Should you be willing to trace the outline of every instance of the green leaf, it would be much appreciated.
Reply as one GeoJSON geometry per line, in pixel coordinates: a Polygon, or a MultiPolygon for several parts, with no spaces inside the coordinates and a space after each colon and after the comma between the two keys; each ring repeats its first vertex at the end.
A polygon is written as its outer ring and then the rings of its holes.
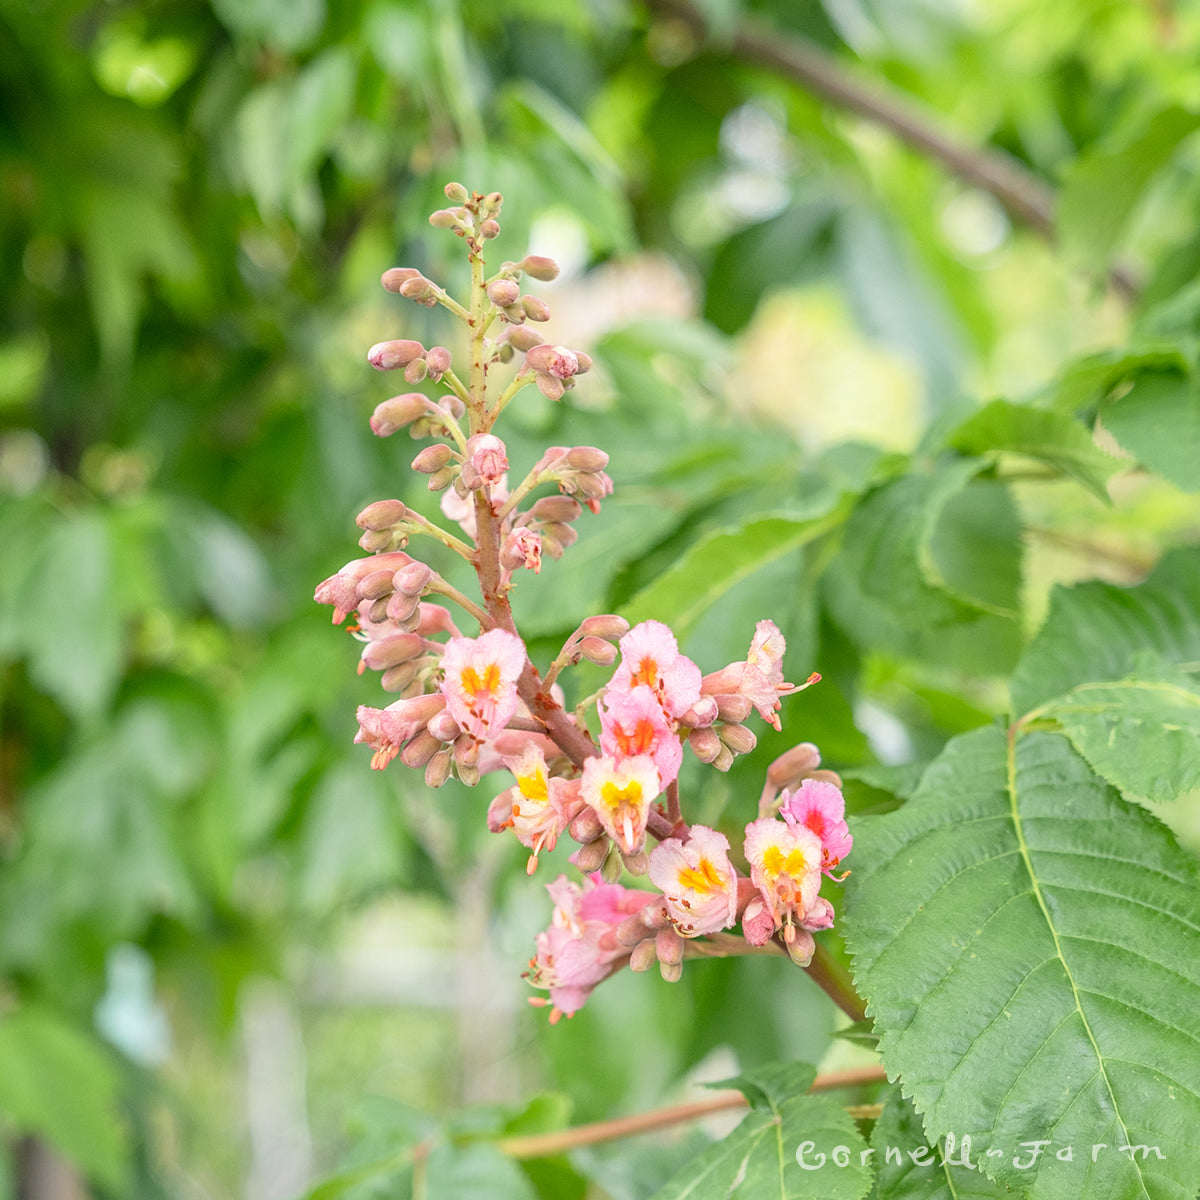
{"type": "Polygon", "coordinates": [[[1200,663],[1200,552],[1182,549],[1164,558],[1146,582],[1132,589],[1097,583],[1057,588],[1052,592],[1049,614],[1041,630],[1023,654],[1011,680],[1011,706],[1015,718],[1083,683],[1123,679],[1133,673],[1139,655],[1150,652],[1168,664],[1200,663]]]}
{"type": "Polygon", "coordinates": [[[997,398],[951,431],[946,440],[947,445],[965,454],[984,456],[1015,453],[1044,462],[1064,474],[1076,479],[1108,504],[1107,481],[1121,465],[1097,446],[1089,430],[1063,412],[1036,408],[997,398]]]}
{"type": "Polygon", "coordinates": [[[436,1147],[427,1158],[426,1194],[439,1200],[475,1200],[485,1195],[491,1200],[537,1200],[532,1185],[516,1163],[493,1146],[485,1143],[474,1143],[463,1146],[442,1144],[436,1147]]]}
{"type": "Polygon", "coordinates": [[[1175,346],[1166,344],[1148,344],[1098,352],[1084,356],[1070,363],[1063,372],[1056,385],[1052,401],[1056,410],[1074,414],[1090,408],[1098,401],[1112,393],[1115,388],[1144,371],[1187,372],[1188,361],[1175,346]]]}
{"type": "Polygon", "coordinates": [[[1039,732],[1008,739],[1000,728],[985,728],[953,739],[927,772],[917,796],[898,812],[858,822],[844,927],[859,989],[868,999],[885,1063],[922,1114],[929,1137],[971,1139],[970,1157],[994,1177],[1040,1200],[1076,1200],[1082,1196],[1191,1200],[1200,1166],[1194,1131],[1200,1119],[1200,1010],[1194,1002],[1200,979],[1200,871],[1153,815],[1116,797],[1061,736],[1039,732]],[[1048,1142],[1037,1162],[1023,1169],[1032,1141],[1048,1142]],[[1146,1156],[1118,1148],[1146,1145],[1146,1156]]]}
{"type": "Polygon", "coordinates": [[[1114,137],[1105,144],[1084,154],[1066,173],[1058,203],[1057,227],[1066,252],[1096,266],[1105,265],[1137,204],[1156,172],[1170,160],[1180,142],[1200,126],[1200,115],[1177,106],[1153,113],[1134,134],[1114,137]]]}
{"type": "Polygon", "coordinates": [[[1147,372],[1138,375],[1129,391],[1101,412],[1104,426],[1124,449],[1131,453],[1148,469],[1161,475],[1185,491],[1200,492],[1200,390],[1194,377],[1174,372],[1147,372]]]}
{"type": "Polygon", "coordinates": [[[127,1168],[125,1136],[117,1114],[119,1074],[100,1045],[46,1008],[28,1006],[0,1019],[0,1110],[21,1132],[42,1135],[83,1171],[117,1193],[123,1193],[127,1168]]]}
{"type": "Polygon", "coordinates": [[[870,1200],[1002,1200],[1013,1195],[1006,1187],[991,1180],[982,1172],[948,1162],[942,1147],[930,1147],[920,1117],[897,1086],[888,1093],[882,1114],[875,1123],[871,1136],[871,1146],[875,1153],[872,1160],[877,1172],[875,1188],[870,1200]]]}
{"type": "Polygon", "coordinates": [[[1189,678],[1164,666],[1150,677],[1131,678],[1116,682],[1085,683],[1039,710],[1040,714],[1057,720],[1078,751],[1087,759],[1094,770],[1122,791],[1158,803],[1176,800],[1181,794],[1200,787],[1200,693],[1189,678]]]}
{"type": "Polygon", "coordinates": [[[778,1064],[726,1083],[742,1089],[754,1108],[731,1134],[694,1158],[655,1193],[652,1200],[725,1200],[732,1197],[754,1200],[768,1196],[788,1200],[859,1200],[868,1192],[872,1173],[859,1156],[867,1148],[853,1121],[834,1099],[803,1094],[814,1076],[811,1068],[795,1064],[778,1064]]]}
{"type": "Polygon", "coordinates": [[[653,583],[635,595],[622,613],[632,624],[651,617],[668,623],[683,638],[697,620],[734,586],[775,561],[809,543],[840,524],[849,512],[850,500],[846,498],[828,511],[814,517],[760,516],[739,526],[717,531],[695,543],[687,553],[653,583]]]}

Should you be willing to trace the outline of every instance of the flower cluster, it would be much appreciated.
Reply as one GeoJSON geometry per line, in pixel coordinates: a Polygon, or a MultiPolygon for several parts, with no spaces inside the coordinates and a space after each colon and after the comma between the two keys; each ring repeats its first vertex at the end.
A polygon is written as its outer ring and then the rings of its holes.
{"type": "Polygon", "coordinates": [[[814,954],[813,932],[830,927],[834,909],[818,892],[852,846],[838,780],[807,742],[778,757],[769,768],[757,818],[745,826],[737,865],[726,832],[684,820],[680,781],[685,752],[722,772],[757,743],[747,722],[755,713],[778,732],[782,697],[805,688],[783,679],[784,636],[770,620],[758,621],[745,658],[707,674],[683,652],[669,626],[651,619],[633,626],[613,613],[585,617],[543,673],[533,666],[508,602],[516,573],[561,557],[576,539],[575,522],[613,492],[606,453],[593,446],[552,446],[511,486],[508,449],[492,428],[508,404],[528,385],[557,402],[592,365],[586,353],[546,343],[529,325],[549,318],[545,302],[522,292],[521,279],[553,280],[558,270],[550,260],[532,255],[486,274],[483,249],[500,231],[501,197],[449,184],[450,207],[433,213],[431,223],[464,239],[473,277],[465,305],[413,268],[393,268],[383,274],[383,287],[423,306],[441,305],[464,323],[469,344],[461,377],[452,350],[403,338],[380,342],[367,359],[379,371],[402,371],[407,384],[438,383],[446,394],[401,393],[375,407],[370,426],[381,437],[407,428],[413,438],[430,441],[412,461],[458,533],[396,499],[376,501],[357,515],[365,557],[352,560],[316,588],[316,601],[332,606],[335,624],[355,615],[352,631],[362,644],[358,671],[379,671],[382,689],[397,698],[385,707],[360,707],[356,740],[372,748],[371,767],[382,770],[397,758],[436,789],[453,776],[469,786],[498,770],[514,779],[487,806],[488,827],[511,832],[529,851],[528,872],[564,838],[574,843],[578,883],[561,874],[548,888],[555,910],[526,974],[534,986],[548,991],[552,1022],[579,1009],[595,985],[625,965],[638,972],[657,962],[665,979],[677,979],[689,950],[734,954],[772,945],[805,966],[814,954]],[[479,599],[470,597],[408,551],[413,538],[431,538],[471,564],[479,581],[479,599]],[[601,692],[568,711],[557,677],[582,659],[613,670],[601,692]],[[454,609],[479,626],[475,637],[459,630],[454,609]],[[491,372],[516,365],[503,387],[492,388],[491,372]]]}

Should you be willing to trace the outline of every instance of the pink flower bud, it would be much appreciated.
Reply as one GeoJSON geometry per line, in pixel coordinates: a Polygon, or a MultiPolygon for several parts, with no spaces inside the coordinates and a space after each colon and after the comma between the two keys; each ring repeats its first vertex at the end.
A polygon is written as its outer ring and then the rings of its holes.
{"type": "Polygon", "coordinates": [[[377,436],[388,436],[398,430],[407,426],[426,413],[428,405],[426,397],[419,393],[408,393],[385,400],[376,407],[370,419],[370,427],[377,436]]]}
{"type": "Polygon", "coordinates": [[[647,938],[637,945],[632,951],[629,964],[632,971],[640,973],[647,971],[657,959],[655,940],[647,938]]]}
{"type": "Polygon", "coordinates": [[[407,506],[398,500],[391,499],[374,502],[362,510],[356,518],[356,523],[360,529],[378,531],[387,530],[404,519],[408,512],[407,506]]]}
{"type": "Polygon", "coordinates": [[[443,490],[459,479],[460,475],[459,468],[448,465],[432,473],[429,477],[427,485],[429,491],[436,492],[443,490]]]}
{"type": "Polygon", "coordinates": [[[358,541],[359,546],[370,554],[385,550],[391,546],[395,537],[394,530],[368,530],[362,534],[358,541]]]}
{"type": "Polygon", "coordinates": [[[577,644],[577,649],[582,658],[601,666],[608,667],[615,663],[617,655],[617,649],[612,643],[596,637],[584,637],[577,644]]]}
{"type": "Polygon", "coordinates": [[[433,298],[435,291],[435,287],[432,282],[419,273],[417,273],[402,282],[399,287],[399,294],[407,298],[419,301],[433,298]]]}
{"type": "Polygon", "coordinates": [[[423,640],[419,635],[412,633],[400,633],[366,644],[360,658],[365,666],[373,670],[383,670],[410,661],[424,651],[423,640]]]}
{"type": "Polygon", "coordinates": [[[530,277],[541,282],[551,282],[559,275],[559,266],[551,259],[544,256],[528,255],[519,263],[519,268],[530,277]]]}
{"type": "Polygon", "coordinates": [[[710,727],[692,729],[688,736],[688,743],[698,760],[703,763],[712,763],[722,750],[721,742],[715,730],[710,727]]]}
{"type": "Polygon", "coordinates": [[[423,730],[410,741],[400,750],[400,759],[407,766],[414,768],[424,767],[442,747],[442,742],[427,731],[423,730]]]}
{"type": "Polygon", "coordinates": [[[538,389],[546,398],[556,401],[560,400],[566,389],[564,384],[560,379],[540,373],[536,375],[535,382],[538,389]]]}
{"type": "Polygon", "coordinates": [[[583,874],[589,874],[599,869],[608,857],[609,843],[607,838],[597,838],[583,845],[573,856],[576,865],[583,874]]]}
{"type": "Polygon", "coordinates": [[[610,851],[601,865],[600,870],[601,877],[609,884],[616,884],[622,876],[623,864],[621,855],[610,851]]]}
{"type": "Polygon", "coordinates": [[[599,817],[593,809],[585,807],[574,817],[569,826],[570,836],[576,841],[582,843],[590,843],[599,837],[603,830],[602,824],[599,817]]]}
{"type": "Polygon", "coordinates": [[[743,754],[748,753],[754,749],[757,743],[756,735],[744,725],[733,723],[725,725],[719,730],[720,740],[736,754],[743,754]]]}
{"type": "Polygon", "coordinates": [[[393,590],[391,581],[393,572],[385,569],[367,574],[359,580],[356,589],[357,595],[360,600],[373,600],[389,594],[393,590]]]}
{"type": "Polygon", "coordinates": [[[483,221],[479,228],[480,232],[484,239],[490,240],[496,238],[501,232],[499,223],[493,219],[488,219],[483,221]]]}
{"type": "Polygon", "coordinates": [[[578,351],[575,352],[577,363],[576,375],[583,374],[589,371],[593,364],[592,360],[588,354],[578,351]]]}
{"type": "Polygon", "coordinates": [[[530,349],[526,355],[526,363],[531,369],[565,380],[573,377],[578,371],[579,363],[577,355],[571,350],[557,345],[541,344],[530,349]]]}
{"type": "MultiPolygon", "coordinates": [[[[582,514],[582,506],[571,497],[560,494],[541,498],[532,507],[529,514],[531,518],[554,523],[569,523],[575,521],[582,514]]],[[[625,622],[625,628],[620,633],[627,631],[629,625],[625,622]]],[[[598,620],[602,618],[589,618],[589,620],[598,620]]],[[[609,636],[604,633],[597,636],[609,636]]]]}
{"type": "Polygon", "coordinates": [[[746,696],[736,693],[722,693],[715,697],[719,717],[726,722],[739,723],[748,718],[753,709],[752,701],[746,696]]]}
{"type": "Polygon", "coordinates": [[[430,733],[441,741],[448,743],[453,742],[459,737],[461,730],[459,726],[448,712],[444,710],[431,718],[428,726],[430,733]]]}
{"type": "Polygon", "coordinates": [[[387,290],[394,293],[399,293],[402,285],[409,280],[415,278],[420,278],[420,272],[413,268],[394,267],[384,271],[381,277],[381,284],[387,290]]]}
{"type": "Polygon", "coordinates": [[[487,294],[490,300],[499,307],[506,308],[512,305],[519,299],[520,293],[519,287],[514,281],[506,279],[497,279],[487,286],[487,294]]]}
{"type": "Polygon", "coordinates": [[[552,539],[562,548],[566,548],[574,544],[578,537],[577,531],[572,526],[554,523],[547,523],[542,528],[541,533],[543,537],[552,539]]]}
{"type": "Polygon", "coordinates": [[[411,464],[412,469],[419,473],[430,474],[441,469],[451,460],[452,452],[447,444],[438,443],[424,448],[415,456],[411,464]]]}
{"type": "Polygon", "coordinates": [[[393,577],[393,586],[396,591],[407,596],[418,596],[423,593],[436,574],[426,563],[415,561],[396,571],[393,577]]]}
{"type": "Polygon", "coordinates": [[[423,345],[417,341],[406,339],[394,339],[376,344],[369,349],[367,356],[369,363],[378,370],[391,370],[403,367],[420,358],[425,352],[423,345]]]}
{"type": "Polygon", "coordinates": [[[417,673],[417,665],[412,662],[407,662],[386,669],[381,676],[380,684],[384,691],[391,693],[403,693],[415,680],[417,673]]]}
{"type": "Polygon", "coordinates": [[[722,772],[728,772],[732,765],[735,757],[732,751],[726,746],[722,745],[716,757],[711,764],[718,770],[722,772]]]}
{"type": "Polygon", "coordinates": [[[450,774],[452,758],[448,750],[442,750],[435,754],[429,761],[425,769],[425,784],[432,789],[440,788],[447,780],[450,774]]]}
{"type": "Polygon", "coordinates": [[[676,965],[682,962],[684,950],[684,940],[673,927],[664,927],[657,932],[655,940],[657,957],[663,965],[676,965]]]}
{"type": "Polygon", "coordinates": [[[550,309],[540,298],[529,295],[523,295],[520,302],[528,319],[537,322],[544,322],[550,319],[550,309]]]}
{"type": "Polygon", "coordinates": [[[404,367],[404,377],[407,383],[414,384],[422,382],[429,373],[426,361],[422,358],[415,358],[404,367]]]}
{"type": "Polygon", "coordinates": [[[463,464],[463,480],[466,487],[472,490],[485,485],[491,486],[498,483],[509,467],[505,445],[499,437],[489,433],[480,433],[470,437],[466,444],[466,457],[463,464]]]}
{"type": "Polygon", "coordinates": [[[425,353],[425,361],[430,374],[436,381],[452,365],[452,358],[450,350],[442,346],[433,346],[425,353]]]}
{"type": "Polygon", "coordinates": [[[386,614],[386,618],[399,624],[403,629],[408,630],[413,629],[418,619],[419,597],[395,590],[388,600],[386,614]]]}
{"type": "Polygon", "coordinates": [[[517,350],[525,353],[536,346],[543,344],[544,340],[541,334],[534,330],[523,326],[517,326],[506,331],[505,340],[517,350]]]}
{"type": "Polygon", "coordinates": [[[710,727],[718,717],[718,707],[714,697],[702,695],[693,706],[679,717],[680,724],[690,729],[710,727]]]}
{"type": "Polygon", "coordinates": [[[446,229],[461,228],[468,217],[466,210],[461,208],[437,210],[429,215],[429,223],[436,228],[446,229]]]}
{"type": "Polygon", "coordinates": [[[603,470],[609,462],[609,455],[596,447],[586,446],[578,446],[570,449],[566,456],[566,463],[574,470],[593,473],[603,470]]]}
{"type": "Polygon", "coordinates": [[[444,192],[447,198],[456,204],[465,204],[471,196],[465,186],[460,183],[451,181],[444,186],[444,192]]]}
{"type": "Polygon", "coordinates": [[[818,748],[814,744],[805,742],[797,744],[773,761],[767,768],[766,779],[771,786],[778,789],[793,788],[819,766],[821,759],[818,748]]]}

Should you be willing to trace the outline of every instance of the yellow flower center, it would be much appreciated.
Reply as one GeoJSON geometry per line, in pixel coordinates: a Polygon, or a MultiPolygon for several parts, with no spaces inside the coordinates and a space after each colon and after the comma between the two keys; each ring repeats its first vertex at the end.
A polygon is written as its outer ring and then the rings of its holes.
{"type": "Polygon", "coordinates": [[[799,849],[793,849],[785,856],[777,845],[768,848],[763,856],[764,866],[771,875],[776,876],[785,873],[794,878],[798,878],[805,872],[806,862],[803,852],[799,849]]]}
{"type": "Polygon", "coordinates": [[[613,781],[608,781],[601,785],[600,791],[603,802],[610,808],[615,810],[625,804],[640,805],[643,797],[643,790],[640,782],[636,780],[631,780],[622,786],[613,781]]]}
{"type": "Polygon", "coordinates": [[[519,776],[517,779],[518,785],[523,797],[529,800],[543,803],[548,800],[548,785],[544,772],[536,769],[532,774],[519,776]]]}
{"type": "Polygon", "coordinates": [[[492,696],[499,690],[501,682],[500,670],[498,664],[490,662],[485,669],[481,678],[473,666],[468,666],[463,669],[461,675],[461,680],[464,691],[473,698],[478,698],[482,695],[492,696]]]}
{"type": "Polygon", "coordinates": [[[724,882],[709,859],[702,858],[699,865],[695,868],[684,868],[679,872],[678,879],[681,886],[698,892],[707,893],[715,892],[724,890],[724,882]]]}
{"type": "Polygon", "coordinates": [[[634,686],[641,684],[654,688],[658,677],[656,660],[648,655],[641,660],[636,670],[632,675],[631,679],[634,686]]]}

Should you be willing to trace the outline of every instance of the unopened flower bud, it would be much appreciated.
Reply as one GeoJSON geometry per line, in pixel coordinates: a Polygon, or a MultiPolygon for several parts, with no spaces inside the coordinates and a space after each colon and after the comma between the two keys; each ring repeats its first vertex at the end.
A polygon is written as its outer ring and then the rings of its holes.
{"type": "Polygon", "coordinates": [[[756,735],[750,729],[743,725],[735,723],[727,723],[720,728],[719,733],[722,742],[738,755],[748,753],[754,749],[757,743],[756,735]]]}
{"type": "Polygon", "coordinates": [[[400,758],[405,765],[415,768],[424,767],[437,752],[442,749],[442,742],[431,734],[426,729],[419,733],[401,749],[400,758]]]}
{"type": "MultiPolygon", "coordinates": [[[[560,494],[541,498],[531,508],[530,517],[539,520],[556,523],[572,523],[582,514],[582,506],[572,497],[560,494]]],[[[622,633],[629,631],[627,622],[622,633]]],[[[604,633],[597,636],[610,636],[604,633]]]]}
{"type": "Polygon", "coordinates": [[[684,940],[673,926],[669,925],[659,929],[655,937],[656,952],[659,962],[665,965],[675,965],[682,962],[684,953],[684,940]]]}
{"type": "Polygon", "coordinates": [[[358,541],[359,546],[369,553],[377,553],[391,547],[394,539],[394,533],[390,530],[368,530],[362,534],[358,541]]]}
{"type": "Polygon", "coordinates": [[[433,346],[425,353],[425,360],[430,376],[436,380],[440,378],[443,373],[450,368],[452,361],[451,351],[447,348],[442,346],[433,346]]]}
{"type": "Polygon", "coordinates": [[[366,530],[386,530],[399,523],[408,513],[407,506],[398,500],[391,499],[374,502],[363,509],[356,518],[357,527],[366,530]]]}
{"type": "Polygon", "coordinates": [[[647,915],[653,916],[653,912],[657,907],[653,904],[647,904],[639,911],[627,917],[618,924],[615,931],[617,941],[621,946],[633,947],[643,941],[652,930],[658,927],[647,920],[647,915]]]}
{"type": "Polygon", "coordinates": [[[644,849],[631,854],[622,854],[622,860],[626,871],[633,876],[643,876],[647,874],[649,866],[649,856],[644,849]]]}
{"type": "Polygon", "coordinates": [[[428,726],[429,732],[441,742],[450,743],[455,741],[459,736],[461,729],[450,714],[445,709],[431,717],[428,726]]]}
{"type": "Polygon", "coordinates": [[[425,784],[432,789],[440,788],[449,778],[452,761],[452,756],[448,750],[441,750],[430,759],[425,769],[425,784]]]}
{"type": "Polygon", "coordinates": [[[575,543],[578,537],[577,531],[572,526],[556,523],[546,523],[541,530],[542,537],[553,539],[560,547],[565,548],[569,547],[575,543]]]}
{"type": "Polygon", "coordinates": [[[396,590],[388,599],[386,613],[386,618],[397,623],[403,630],[411,630],[416,624],[418,619],[419,597],[396,590]]]}
{"type": "Polygon", "coordinates": [[[498,483],[508,468],[506,448],[502,440],[493,433],[473,434],[466,442],[466,456],[463,463],[463,483],[469,490],[498,483]]]}
{"type": "Polygon", "coordinates": [[[377,436],[388,436],[399,429],[404,428],[426,413],[428,406],[427,398],[419,393],[407,393],[386,400],[377,405],[370,419],[370,427],[377,436]]]}
{"type": "Polygon", "coordinates": [[[584,807],[573,819],[570,823],[568,829],[570,836],[576,841],[582,843],[590,843],[598,838],[602,832],[603,826],[597,813],[591,807],[584,807]]]}
{"type": "Polygon", "coordinates": [[[460,183],[451,181],[444,186],[444,192],[447,198],[452,202],[456,204],[465,204],[470,197],[468,190],[460,183]]]}
{"type": "Polygon", "coordinates": [[[506,308],[512,305],[519,299],[520,289],[516,282],[506,279],[497,279],[487,286],[487,294],[490,300],[499,307],[506,308]]]}
{"type": "Polygon", "coordinates": [[[592,360],[588,354],[577,350],[575,354],[577,362],[576,375],[584,374],[589,371],[593,364],[592,360]]]}
{"type": "Polygon", "coordinates": [[[654,939],[647,938],[638,944],[633,950],[630,957],[629,964],[631,970],[639,973],[647,971],[655,962],[657,957],[654,939]]]}
{"type": "Polygon", "coordinates": [[[392,370],[404,367],[423,356],[425,352],[422,343],[409,339],[394,339],[375,344],[368,350],[367,357],[370,364],[378,370],[392,370]]]}
{"type": "Polygon", "coordinates": [[[621,856],[614,842],[610,847],[609,852],[600,867],[600,873],[606,883],[617,883],[621,877],[623,865],[621,856]]]}
{"type": "Polygon", "coordinates": [[[576,647],[581,657],[600,666],[607,667],[613,665],[617,656],[617,647],[611,643],[596,637],[584,637],[578,642],[576,647]]]}
{"type": "Polygon", "coordinates": [[[593,473],[603,470],[609,462],[609,455],[602,450],[591,446],[577,446],[570,449],[565,456],[566,464],[577,471],[593,473]]]}
{"type": "Polygon", "coordinates": [[[796,745],[774,760],[768,767],[766,773],[767,782],[776,789],[792,788],[818,768],[821,760],[819,751],[815,744],[804,742],[796,745]]]}
{"type": "Polygon", "coordinates": [[[444,229],[461,228],[467,217],[465,209],[457,209],[443,209],[434,211],[429,217],[429,222],[433,227],[444,229]]]}
{"type": "Polygon", "coordinates": [[[396,591],[408,596],[420,596],[424,591],[436,574],[426,563],[414,561],[396,571],[393,576],[393,586],[396,591]]]}
{"type": "Polygon", "coordinates": [[[423,640],[419,635],[412,633],[399,633],[366,644],[361,656],[362,661],[369,669],[382,670],[408,662],[422,653],[424,649],[423,640]]]}
{"type": "Polygon", "coordinates": [[[722,745],[716,757],[711,764],[718,770],[724,772],[728,772],[732,765],[735,757],[732,751],[727,746],[722,745]]]}
{"type": "Polygon", "coordinates": [[[574,376],[578,370],[578,357],[573,351],[561,346],[543,343],[531,348],[526,355],[526,363],[531,369],[565,380],[574,376]]]}
{"type": "Polygon", "coordinates": [[[609,848],[608,839],[600,837],[586,843],[574,854],[574,861],[581,872],[588,874],[600,869],[601,865],[607,861],[609,848]]]}
{"type": "Polygon", "coordinates": [[[710,727],[693,729],[688,735],[688,744],[699,761],[703,763],[713,763],[723,749],[720,739],[715,730],[710,727]]]}
{"type": "Polygon", "coordinates": [[[538,297],[527,295],[523,295],[520,300],[521,306],[529,320],[537,322],[544,322],[549,320],[551,315],[548,305],[538,297]]]}
{"type": "Polygon", "coordinates": [[[380,679],[380,684],[384,691],[391,693],[401,693],[416,679],[417,667],[413,662],[408,662],[386,669],[380,679]]]}
{"type": "Polygon", "coordinates": [[[402,285],[410,279],[420,278],[420,272],[413,268],[395,267],[384,271],[381,277],[381,284],[387,290],[394,293],[399,293],[402,285]]]}
{"type": "Polygon", "coordinates": [[[501,232],[499,223],[495,220],[489,218],[480,224],[479,231],[483,238],[489,240],[496,238],[501,232]]]}
{"type": "Polygon", "coordinates": [[[481,772],[477,763],[467,763],[454,760],[454,769],[459,779],[465,786],[472,787],[478,784],[481,772]]]}
{"type": "Polygon", "coordinates": [[[495,360],[505,364],[511,362],[515,353],[513,347],[506,342],[500,342],[496,347],[494,354],[495,360]]]}
{"type": "Polygon", "coordinates": [[[420,301],[432,298],[435,293],[435,284],[419,273],[403,281],[398,289],[400,295],[413,300],[420,301]]]}
{"type": "Polygon", "coordinates": [[[392,577],[394,573],[386,568],[366,575],[359,579],[356,586],[356,592],[359,600],[374,600],[387,595],[392,591],[392,577]]]}
{"type": "Polygon", "coordinates": [[[453,483],[457,483],[460,479],[460,471],[458,467],[453,465],[448,465],[430,474],[427,484],[428,491],[436,493],[443,490],[453,483]]]}
{"type": "Polygon", "coordinates": [[[525,326],[519,326],[508,329],[505,336],[505,341],[521,352],[526,352],[536,346],[543,344],[544,338],[537,331],[525,326]]]}
{"type": "Polygon", "coordinates": [[[680,724],[691,729],[710,727],[718,717],[718,707],[715,699],[711,696],[702,695],[690,709],[679,717],[680,724]]]}
{"type": "Polygon", "coordinates": [[[543,282],[553,281],[559,275],[559,266],[551,259],[544,256],[528,255],[520,262],[519,267],[524,273],[536,280],[543,282]]]}
{"type": "Polygon", "coordinates": [[[503,202],[503,198],[501,193],[496,190],[484,196],[480,204],[480,210],[494,215],[498,215],[503,202]]]}
{"type": "Polygon", "coordinates": [[[453,744],[452,751],[455,763],[459,767],[477,767],[481,748],[481,744],[472,737],[458,737],[453,744]]]}
{"type": "Polygon", "coordinates": [[[404,379],[411,384],[422,382],[429,373],[427,364],[424,358],[417,358],[409,362],[404,368],[404,379]]]}
{"type": "Polygon", "coordinates": [[[442,442],[424,448],[413,458],[411,465],[412,469],[418,473],[431,474],[443,468],[450,460],[452,456],[451,448],[442,442]]]}
{"type": "Polygon", "coordinates": [[[360,614],[365,615],[368,621],[375,623],[380,623],[386,620],[387,608],[389,601],[388,597],[381,597],[365,604],[365,607],[360,607],[360,614]]]}
{"type": "Polygon", "coordinates": [[[747,719],[753,710],[753,703],[748,697],[739,693],[718,694],[715,698],[719,717],[726,722],[739,723],[747,719]]]}
{"type": "Polygon", "coordinates": [[[818,781],[831,783],[840,789],[843,785],[842,777],[836,772],[826,769],[819,769],[809,773],[807,777],[818,781]]]}
{"type": "Polygon", "coordinates": [[[563,381],[555,377],[539,373],[535,377],[535,383],[538,389],[546,398],[556,401],[560,399],[565,392],[566,387],[563,381]]]}

